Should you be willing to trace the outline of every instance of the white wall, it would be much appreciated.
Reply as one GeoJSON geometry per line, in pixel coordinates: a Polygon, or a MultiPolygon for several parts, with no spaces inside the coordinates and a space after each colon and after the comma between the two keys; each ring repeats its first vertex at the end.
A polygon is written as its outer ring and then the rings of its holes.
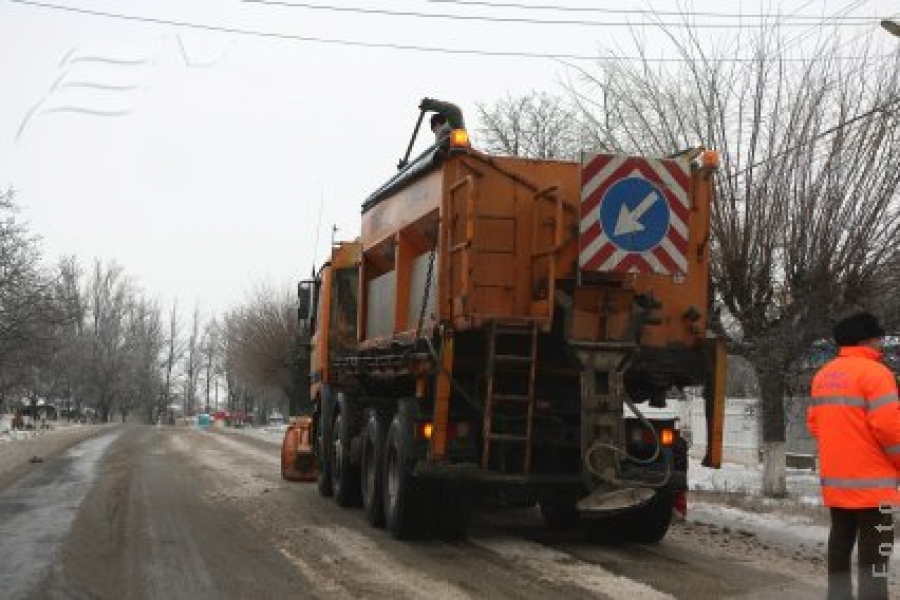
{"type": "MultiPolygon", "coordinates": [[[[750,465],[759,463],[760,424],[759,419],[759,400],[755,398],[727,398],[725,411],[723,461],[729,463],[750,465]]],[[[682,434],[691,441],[690,454],[695,457],[702,458],[706,450],[706,423],[702,398],[693,397],[689,401],[679,403],[680,407],[682,434]]]]}

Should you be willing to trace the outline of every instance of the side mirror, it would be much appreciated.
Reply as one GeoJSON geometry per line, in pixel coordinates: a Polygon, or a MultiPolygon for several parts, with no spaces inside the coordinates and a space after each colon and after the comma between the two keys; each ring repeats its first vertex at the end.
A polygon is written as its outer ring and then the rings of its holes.
{"type": "Polygon", "coordinates": [[[311,317],[311,312],[313,301],[314,280],[303,280],[298,285],[298,318],[300,322],[305,323],[309,321],[311,317]]]}

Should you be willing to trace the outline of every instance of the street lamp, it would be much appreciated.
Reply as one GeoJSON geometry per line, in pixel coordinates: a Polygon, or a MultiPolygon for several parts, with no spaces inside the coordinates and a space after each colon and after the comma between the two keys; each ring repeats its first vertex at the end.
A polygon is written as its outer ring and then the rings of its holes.
{"type": "Polygon", "coordinates": [[[900,37],[900,22],[890,19],[885,19],[880,22],[881,27],[890,33],[895,36],[900,37]]]}

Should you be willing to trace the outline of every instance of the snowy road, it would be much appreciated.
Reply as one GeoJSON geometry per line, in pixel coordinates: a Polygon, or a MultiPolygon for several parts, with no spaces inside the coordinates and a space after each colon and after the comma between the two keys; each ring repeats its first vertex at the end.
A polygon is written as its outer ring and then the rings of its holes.
{"type": "Polygon", "coordinates": [[[577,534],[546,530],[535,509],[483,510],[477,513],[467,543],[402,543],[367,525],[361,511],[340,509],[332,500],[319,497],[313,484],[290,484],[280,480],[278,445],[228,431],[204,432],[191,429],[129,426],[74,447],[71,451],[36,466],[28,475],[0,491],[0,584],[3,598],[358,598],[648,598],[823,598],[824,571],[817,548],[804,549],[770,543],[745,527],[710,526],[690,521],[676,525],[660,545],[603,546],[589,543],[577,534]]]}
{"type": "Polygon", "coordinates": [[[107,448],[116,439],[117,433],[111,433],[82,443],[48,464],[46,468],[34,470],[0,494],[0,558],[0,589],[5,597],[19,597],[27,594],[34,582],[39,581],[50,573],[54,564],[54,558],[67,538],[78,508],[93,483],[97,464],[107,448]]]}

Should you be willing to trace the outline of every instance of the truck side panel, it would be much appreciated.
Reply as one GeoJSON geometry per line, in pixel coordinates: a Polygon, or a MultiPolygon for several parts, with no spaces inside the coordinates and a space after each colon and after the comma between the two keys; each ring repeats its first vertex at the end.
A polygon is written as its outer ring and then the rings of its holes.
{"type": "MultiPolygon", "coordinates": [[[[416,330],[423,300],[433,306],[437,277],[432,277],[430,290],[426,291],[425,286],[430,263],[439,259],[431,256],[435,250],[443,176],[441,170],[436,170],[374,206],[363,215],[361,299],[364,310],[360,311],[359,340],[364,347],[386,343],[395,336],[409,336],[416,330]]],[[[426,310],[426,325],[429,329],[434,323],[432,310],[426,310]]]]}

